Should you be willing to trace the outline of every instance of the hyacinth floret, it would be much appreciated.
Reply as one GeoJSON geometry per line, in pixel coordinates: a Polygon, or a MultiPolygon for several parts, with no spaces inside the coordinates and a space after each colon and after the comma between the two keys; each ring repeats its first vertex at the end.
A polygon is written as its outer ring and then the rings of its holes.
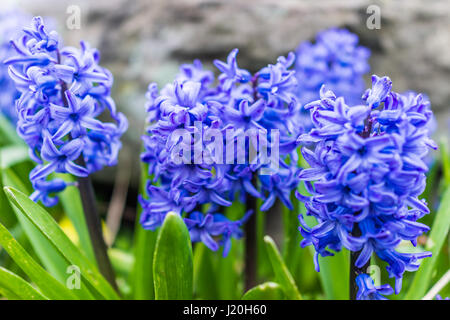
{"type": "Polygon", "coordinates": [[[204,70],[200,61],[196,60],[192,65],[183,64],[174,82],[165,86],[159,92],[156,83],[148,86],[146,109],[148,114],[147,134],[143,138],[145,150],[140,159],[149,165],[149,174],[153,179],[147,183],[146,194],[139,198],[144,209],[140,221],[144,228],[152,230],[160,226],[167,212],[173,211],[183,216],[191,234],[191,240],[195,242],[201,241],[214,252],[222,246],[224,256],[230,250],[231,238],[239,238],[242,234],[240,228],[248,218],[252,211],[247,212],[241,219],[233,221],[224,215],[224,207],[229,207],[236,198],[243,202],[248,197],[262,198],[264,205],[260,208],[267,211],[278,198],[288,207],[292,207],[290,195],[298,183],[297,156],[295,150],[298,136],[303,132],[301,126],[295,124],[297,114],[293,111],[300,107],[295,96],[297,83],[292,67],[295,60],[294,53],[279,58],[275,64],[269,65],[254,74],[238,66],[237,59],[238,49],[230,51],[226,62],[215,59],[214,64],[221,73],[216,79],[211,71],[204,70]],[[270,133],[274,128],[279,132],[279,158],[276,163],[280,170],[273,170],[273,175],[260,175],[262,168],[271,169],[267,161],[274,142],[270,133]],[[267,155],[258,154],[251,160],[249,150],[262,145],[266,146],[269,151],[267,155]],[[189,150],[187,154],[183,153],[183,163],[177,163],[173,157],[180,149],[189,150]],[[187,142],[175,133],[181,128],[192,140],[187,142]],[[215,146],[217,141],[221,141],[223,148],[219,151],[215,146]],[[261,134],[244,137],[252,130],[261,134]],[[244,148],[237,141],[242,138],[246,139],[244,148]],[[234,146],[232,153],[227,153],[226,146],[234,146]],[[213,136],[220,131],[220,137],[213,136]],[[201,211],[207,206],[206,213],[201,211]]]}
{"type": "Polygon", "coordinates": [[[384,295],[389,295],[393,293],[393,290],[390,285],[387,284],[379,286],[375,286],[373,279],[367,274],[361,274],[356,277],[356,283],[359,289],[356,296],[357,300],[388,300],[384,295]]]}

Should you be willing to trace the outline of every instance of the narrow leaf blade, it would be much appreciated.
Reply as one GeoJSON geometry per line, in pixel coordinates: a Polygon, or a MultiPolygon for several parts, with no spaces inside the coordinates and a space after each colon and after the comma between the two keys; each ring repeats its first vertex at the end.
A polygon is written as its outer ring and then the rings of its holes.
{"type": "MultiPolygon", "coordinates": [[[[134,257],[134,263],[131,275],[131,282],[134,299],[141,300],[153,300],[155,296],[154,292],[153,275],[153,260],[155,247],[158,234],[159,231],[155,231],[145,230],[141,225],[140,220],[140,216],[142,213],[142,209],[140,206],[138,219],[136,219],[135,228],[135,235],[133,251],[134,257]]],[[[140,194],[145,194],[146,183],[150,178],[148,174],[148,165],[144,163],[141,163],[140,194]]]]}
{"type": "Polygon", "coordinates": [[[412,284],[409,289],[405,299],[410,300],[421,299],[429,289],[433,271],[439,256],[439,254],[446,239],[450,226],[450,187],[448,187],[443,196],[440,207],[437,213],[426,244],[426,250],[432,252],[432,257],[424,259],[415,275],[412,284]]]}
{"type": "Polygon", "coordinates": [[[3,292],[9,299],[35,300],[49,300],[30,285],[30,284],[23,279],[17,275],[6,269],[0,266],[0,287],[5,288],[3,292]]]}
{"type": "Polygon", "coordinates": [[[57,299],[72,300],[77,299],[76,295],[54,278],[37,263],[14,238],[4,226],[0,223],[0,244],[17,264],[40,289],[42,293],[51,299],[57,299]]]}
{"type": "Polygon", "coordinates": [[[33,223],[36,227],[52,244],[65,259],[72,265],[76,265],[80,269],[82,277],[88,281],[92,287],[99,291],[106,299],[120,299],[115,291],[100,273],[96,267],[92,264],[70,240],[52,217],[41,207],[32,201],[25,195],[19,191],[9,187],[5,187],[4,189],[12,205],[16,207],[29,221],[33,223]]]}

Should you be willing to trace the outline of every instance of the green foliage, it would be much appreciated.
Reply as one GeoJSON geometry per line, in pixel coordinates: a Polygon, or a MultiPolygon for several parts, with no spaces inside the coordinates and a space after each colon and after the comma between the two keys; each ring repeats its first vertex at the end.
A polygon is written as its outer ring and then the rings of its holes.
{"type": "MultiPolygon", "coordinates": [[[[94,254],[88,229],[86,223],[82,205],[80,195],[77,188],[69,187],[59,194],[60,200],[65,213],[72,223],[76,231],[79,238],[80,247],[83,252],[89,259],[92,263],[96,264],[96,260],[94,254]]],[[[66,175],[58,174],[57,177],[65,180],[69,182],[73,182],[74,178],[66,175]]]]}
{"type": "MultiPolygon", "coordinates": [[[[140,215],[143,209],[139,207],[139,213],[136,219],[135,226],[134,245],[133,249],[134,259],[134,263],[131,274],[131,282],[133,293],[133,298],[139,300],[151,300],[155,298],[153,280],[153,254],[158,233],[143,229],[139,221],[140,215]]],[[[142,162],[141,167],[140,194],[144,194],[146,183],[149,179],[148,172],[148,165],[143,163],[142,162]]]]}
{"type": "Polygon", "coordinates": [[[93,265],[69,239],[51,216],[42,208],[31,200],[21,192],[11,187],[5,187],[4,189],[9,199],[11,204],[15,207],[18,214],[29,222],[33,224],[42,236],[46,239],[68,264],[78,266],[81,272],[81,275],[92,288],[98,291],[101,296],[107,299],[118,299],[119,297],[111,286],[99,272],[95,265],[93,265]]]}
{"type": "MultiPolygon", "coordinates": [[[[280,253],[272,238],[266,236],[266,219],[268,214],[279,214],[274,206],[274,212],[256,212],[257,258],[257,273],[260,284],[243,293],[245,239],[232,239],[232,247],[227,257],[222,257],[222,251],[212,252],[202,243],[195,244],[193,253],[188,231],[181,217],[169,212],[162,227],[154,232],[143,229],[139,223],[140,207],[137,215],[132,242],[130,229],[128,234],[121,234],[127,244],[121,247],[116,243],[109,253],[118,277],[117,281],[125,298],[139,299],[225,299],[263,300],[280,299],[348,299],[348,289],[349,252],[344,250],[333,257],[319,258],[320,273],[314,271],[313,248],[300,248],[301,235],[298,230],[298,214],[306,212],[303,205],[293,197],[294,210],[283,209],[280,216],[283,220],[283,234],[280,253]]],[[[29,159],[26,146],[6,119],[0,115],[0,297],[10,299],[121,299],[119,295],[98,271],[78,189],[71,186],[59,194],[61,204],[46,211],[27,197],[32,191],[28,176],[33,165],[29,159]],[[70,290],[65,284],[68,277],[67,268],[72,265],[80,267],[81,289],[70,290]],[[79,241],[73,244],[58,223],[61,217],[67,217],[73,226],[79,241]]],[[[429,172],[426,190],[423,195],[433,212],[424,218],[423,222],[433,226],[427,236],[425,245],[415,249],[431,251],[433,256],[422,261],[419,270],[413,273],[405,273],[403,291],[400,295],[389,297],[396,299],[421,299],[449,268],[448,232],[450,224],[450,154],[447,141],[441,140],[440,152],[429,172]],[[438,211],[434,210],[436,204],[440,203],[438,211]]],[[[245,206],[236,200],[231,207],[223,208],[223,213],[230,219],[240,219],[245,211],[245,206]]],[[[144,164],[141,171],[141,195],[149,178],[144,164]]],[[[384,270],[385,263],[373,258],[372,264],[376,264],[384,270]]],[[[441,295],[448,296],[450,291],[449,285],[441,291],[441,295]]],[[[313,226],[315,222],[305,215],[306,223],[313,226]]],[[[382,271],[383,283],[389,282],[386,273],[382,271]]],[[[70,179],[65,175],[54,174],[57,178],[70,179]]],[[[301,184],[298,189],[304,194],[304,188],[301,184]]],[[[301,166],[307,166],[300,156],[301,166]]]]}
{"type": "Polygon", "coordinates": [[[435,266],[439,258],[439,254],[446,239],[450,228],[450,186],[445,192],[442,198],[440,208],[437,213],[427,241],[425,249],[432,252],[432,257],[423,260],[419,269],[415,274],[413,282],[409,289],[405,299],[420,299],[425,295],[431,284],[430,283],[435,266]]]}
{"type": "Polygon", "coordinates": [[[206,300],[218,299],[219,295],[218,291],[218,287],[215,280],[218,277],[216,264],[217,262],[217,253],[210,250],[202,243],[196,243],[194,249],[194,257],[193,259],[195,268],[194,269],[194,292],[196,296],[200,299],[208,299],[206,300]]]}
{"type": "Polygon", "coordinates": [[[76,295],[59,282],[40,266],[13,237],[5,227],[0,224],[0,244],[27,275],[40,289],[42,293],[51,299],[77,299],[76,295]]]}
{"type": "Polygon", "coordinates": [[[31,286],[30,284],[23,279],[17,275],[6,269],[0,266],[0,290],[3,294],[3,295],[9,299],[18,300],[46,300],[48,299],[31,286]]]}
{"type": "Polygon", "coordinates": [[[341,252],[335,253],[335,255],[331,257],[319,257],[320,270],[319,275],[320,281],[324,291],[326,299],[333,300],[345,300],[349,298],[349,262],[350,256],[347,250],[343,249],[341,252]]]}
{"type": "MultiPolygon", "coordinates": [[[[57,250],[51,243],[48,238],[45,237],[33,223],[22,214],[18,206],[11,205],[11,199],[8,199],[9,204],[16,216],[19,223],[40,260],[45,267],[55,278],[61,282],[64,282],[66,275],[66,270],[69,265],[57,250]]],[[[6,188],[13,187],[23,192],[28,194],[30,193],[28,189],[15,174],[10,168],[3,171],[3,181],[6,188]]]]}
{"type": "Polygon", "coordinates": [[[165,219],[158,236],[155,249],[153,265],[153,271],[155,294],[156,300],[169,300],[192,299],[193,287],[193,262],[191,242],[187,228],[181,217],[173,212],[169,212],[165,219]]]}

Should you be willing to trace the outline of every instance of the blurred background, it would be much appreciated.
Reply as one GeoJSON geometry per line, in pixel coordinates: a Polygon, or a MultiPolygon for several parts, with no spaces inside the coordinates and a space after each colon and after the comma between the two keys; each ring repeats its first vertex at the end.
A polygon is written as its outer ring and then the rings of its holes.
{"type": "Polygon", "coordinates": [[[238,60],[241,67],[254,71],[275,61],[278,56],[295,50],[302,41],[313,41],[317,32],[332,27],[343,27],[358,35],[361,43],[371,50],[370,64],[371,70],[366,79],[367,83],[371,74],[388,75],[393,81],[395,91],[414,90],[428,95],[439,123],[438,135],[449,136],[450,96],[450,0],[394,0],[376,1],[354,0],[283,0],[127,0],[24,0],[20,1],[6,1],[33,15],[49,16],[67,45],[77,45],[82,38],[101,51],[101,65],[111,70],[115,78],[113,96],[119,109],[126,114],[131,124],[126,136],[118,167],[105,169],[95,175],[96,189],[105,205],[104,211],[114,192],[116,201],[109,210],[123,211],[124,223],[134,220],[139,172],[140,137],[145,125],[144,96],[149,83],[155,80],[160,86],[172,81],[181,63],[190,62],[194,59],[201,59],[205,66],[214,70],[211,62],[215,59],[225,59],[229,51],[236,47],[240,50],[238,60]],[[380,10],[379,28],[370,28],[371,5],[376,5],[380,10]],[[128,182],[131,186],[127,197],[128,182]]]}

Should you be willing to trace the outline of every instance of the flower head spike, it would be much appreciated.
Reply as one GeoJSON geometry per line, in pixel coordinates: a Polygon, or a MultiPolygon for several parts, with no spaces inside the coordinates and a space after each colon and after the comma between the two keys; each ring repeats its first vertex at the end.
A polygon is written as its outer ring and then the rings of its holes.
{"type": "MultiPolygon", "coordinates": [[[[415,271],[419,265],[417,260],[428,257],[431,253],[401,253],[395,250],[401,241],[410,241],[414,246],[418,237],[430,228],[416,221],[429,212],[426,203],[418,198],[425,188],[427,164],[422,160],[434,145],[431,141],[427,124],[432,119],[429,108],[420,107],[420,96],[415,99],[390,91],[392,84],[388,77],[373,76],[373,89],[367,89],[365,96],[366,105],[348,106],[342,98],[321,89],[321,99],[310,103],[305,107],[311,111],[312,130],[298,139],[302,143],[311,143],[309,148],[303,147],[302,154],[311,167],[300,171],[299,178],[304,181],[310,197],[297,193],[297,197],[306,204],[307,214],[315,217],[319,223],[311,228],[305,222],[302,216],[298,217],[301,223],[302,245],[313,245],[316,250],[315,263],[318,270],[318,255],[326,256],[333,255],[329,250],[340,251],[343,246],[353,252],[360,252],[354,266],[361,269],[368,263],[372,254],[387,262],[388,275],[395,278],[395,293],[400,292],[404,271],[415,271]],[[409,111],[421,109],[420,114],[409,111]],[[356,234],[355,227],[361,231],[356,234]]],[[[379,297],[365,277],[360,277],[361,296],[379,297]]]]}
{"type": "Polygon", "coordinates": [[[227,255],[231,245],[231,238],[242,237],[241,227],[250,214],[245,215],[242,219],[233,221],[221,213],[222,209],[231,205],[235,199],[242,201],[247,197],[267,198],[262,209],[267,209],[278,199],[291,208],[290,195],[295,188],[297,160],[294,150],[297,144],[297,138],[302,129],[299,123],[295,124],[299,105],[295,98],[296,79],[290,68],[294,61],[294,54],[279,58],[276,64],[264,68],[252,76],[248,71],[239,68],[236,60],[237,48],[228,55],[227,63],[216,60],[214,64],[221,72],[216,83],[212,73],[203,70],[200,62],[196,60],[193,65],[182,65],[175,81],[158,91],[156,84],[149,84],[146,108],[149,122],[147,133],[143,138],[145,151],[141,156],[142,161],[149,164],[149,174],[154,177],[140,199],[143,209],[141,223],[144,228],[153,230],[158,227],[168,210],[174,211],[184,217],[193,242],[201,241],[214,252],[223,245],[223,256],[227,255]],[[288,173],[273,169],[270,179],[259,177],[258,170],[271,169],[283,166],[288,173]],[[203,214],[197,210],[205,204],[209,205],[209,213],[203,214]],[[266,149],[266,153],[253,155],[258,148],[266,149]],[[264,187],[258,188],[257,179],[264,183],[264,187]],[[268,134],[271,129],[279,134],[268,134]]]}
{"type": "Polygon", "coordinates": [[[297,48],[296,74],[299,84],[298,92],[301,103],[307,103],[318,98],[318,92],[321,86],[325,85],[339,96],[344,96],[349,103],[354,104],[360,103],[364,87],[363,75],[369,70],[368,59],[370,55],[370,51],[366,48],[358,45],[358,37],[347,30],[333,28],[320,32],[316,37],[316,43],[304,42],[297,48]]]}
{"type": "Polygon", "coordinates": [[[99,52],[95,49],[91,49],[86,42],[81,42],[81,50],[61,46],[56,32],[47,30],[41,17],[34,17],[30,28],[25,28],[20,38],[12,43],[16,53],[5,61],[9,66],[9,74],[21,96],[16,100],[17,124],[18,132],[28,145],[32,159],[39,164],[29,175],[36,192],[32,196],[32,200],[40,200],[47,205],[55,205],[58,197],[50,198],[47,194],[62,191],[66,186],[58,180],[45,180],[52,172],[69,173],[82,178],[106,165],[114,165],[121,145],[120,138],[127,128],[127,120],[121,113],[116,111],[114,103],[110,96],[112,77],[109,71],[99,66],[99,52]],[[108,110],[114,122],[102,122],[96,118],[108,110]]]}
{"type": "MultiPolygon", "coordinates": [[[[317,35],[315,43],[307,42],[303,42],[298,48],[296,52],[297,58],[295,62],[295,76],[298,82],[298,88],[296,94],[300,103],[304,105],[312,101],[319,99],[319,93],[321,86],[325,85],[328,90],[332,90],[336,95],[345,97],[346,102],[352,105],[360,104],[362,101],[361,97],[364,92],[364,82],[363,75],[369,71],[369,67],[368,60],[371,52],[366,48],[358,45],[358,37],[345,29],[332,28],[321,32],[317,35]]],[[[309,119],[309,113],[303,109],[302,118],[307,132],[312,126],[309,119]]]]}

